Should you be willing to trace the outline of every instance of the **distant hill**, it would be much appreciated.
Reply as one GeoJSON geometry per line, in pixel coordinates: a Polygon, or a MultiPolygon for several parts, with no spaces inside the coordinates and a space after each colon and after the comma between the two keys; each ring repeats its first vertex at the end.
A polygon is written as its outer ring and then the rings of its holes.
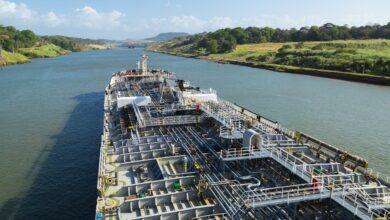
{"type": "Polygon", "coordinates": [[[154,37],[143,39],[145,40],[157,42],[169,40],[173,39],[173,38],[185,36],[189,35],[188,33],[182,32],[168,32],[166,33],[161,33],[154,37]]]}
{"type": "Polygon", "coordinates": [[[132,39],[127,39],[123,41],[122,42],[122,43],[118,45],[121,47],[145,47],[150,44],[154,42],[153,41],[141,39],[140,40],[132,39]]]}
{"type": "Polygon", "coordinates": [[[96,39],[98,40],[94,40],[100,43],[101,44],[107,44],[111,45],[116,46],[123,43],[123,40],[118,40],[102,39],[96,39]]]}
{"type": "Polygon", "coordinates": [[[127,39],[123,40],[121,44],[118,45],[121,47],[145,47],[151,44],[156,42],[160,42],[164,41],[171,40],[177,37],[188,36],[189,36],[189,34],[184,32],[168,32],[166,33],[161,33],[156,36],[148,38],[142,39],[127,39]]]}

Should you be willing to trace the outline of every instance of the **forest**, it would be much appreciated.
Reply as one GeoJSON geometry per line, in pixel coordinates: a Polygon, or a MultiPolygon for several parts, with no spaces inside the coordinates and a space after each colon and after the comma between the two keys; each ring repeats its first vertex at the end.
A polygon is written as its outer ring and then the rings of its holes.
{"type": "Polygon", "coordinates": [[[248,44],[274,42],[293,42],[316,41],[349,40],[356,39],[390,39],[390,22],[385,25],[369,25],[357,27],[340,26],[329,23],[320,26],[303,27],[299,29],[292,28],[290,29],[284,29],[265,27],[261,28],[257,27],[252,27],[244,28],[238,27],[233,29],[229,28],[221,29],[214,32],[198,34],[182,38],[183,40],[180,45],[192,44],[194,46],[190,49],[206,53],[225,53],[233,50],[237,44],[248,44]]]}
{"type": "Polygon", "coordinates": [[[231,29],[229,28],[221,29],[214,32],[198,34],[184,37],[180,37],[173,40],[152,45],[148,48],[153,51],[186,56],[199,57],[199,56],[220,61],[227,60],[256,63],[266,65],[283,65],[285,70],[290,67],[311,68],[322,70],[330,70],[384,76],[390,76],[390,23],[383,25],[371,25],[356,27],[339,26],[329,23],[320,26],[304,27],[297,29],[277,29],[266,27],[262,28],[254,27],[243,28],[239,27],[231,29]]]}
{"type": "Polygon", "coordinates": [[[35,33],[30,30],[23,30],[21,31],[12,26],[4,26],[0,25],[0,46],[5,50],[10,51],[8,52],[13,52],[21,48],[31,47],[35,45],[40,39],[35,33]]]}
{"type": "Polygon", "coordinates": [[[30,62],[29,58],[41,58],[54,57],[76,51],[95,49],[101,49],[105,43],[103,41],[71,37],[55,35],[56,36],[39,36],[30,30],[18,30],[12,26],[6,26],[0,25],[0,65],[14,64],[30,62]]]}
{"type": "Polygon", "coordinates": [[[63,36],[58,35],[52,36],[37,36],[33,31],[29,30],[18,30],[12,26],[4,26],[0,25],[0,46],[5,50],[10,52],[14,52],[21,48],[27,48],[35,46],[38,44],[44,45],[43,44],[51,43],[62,48],[63,49],[73,51],[80,51],[85,49],[88,45],[93,44],[104,44],[104,42],[97,40],[79,38],[63,36]]]}

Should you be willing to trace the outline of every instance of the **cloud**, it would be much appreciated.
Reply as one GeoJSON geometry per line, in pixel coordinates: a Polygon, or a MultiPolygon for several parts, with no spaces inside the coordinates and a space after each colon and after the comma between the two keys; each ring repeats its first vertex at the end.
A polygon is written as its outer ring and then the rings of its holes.
{"type": "Polygon", "coordinates": [[[152,29],[155,31],[186,31],[192,33],[198,32],[209,31],[229,27],[234,27],[236,23],[232,18],[228,17],[213,17],[209,19],[201,19],[197,17],[190,15],[184,15],[182,16],[175,16],[167,17],[153,18],[145,20],[142,26],[146,29],[152,29]]]}
{"type": "Polygon", "coordinates": [[[34,19],[34,16],[35,12],[27,7],[28,6],[23,3],[19,4],[9,1],[0,0],[0,18],[10,18],[15,19],[30,20],[34,19]]]}
{"type": "Polygon", "coordinates": [[[77,21],[79,25],[92,29],[99,30],[109,30],[115,28],[125,28],[128,26],[121,22],[121,20],[126,15],[116,10],[114,10],[110,12],[99,12],[95,9],[90,6],[86,6],[78,10],[77,8],[75,11],[75,21],[77,21]]]}
{"type": "Polygon", "coordinates": [[[119,30],[130,30],[126,24],[121,21],[125,16],[125,14],[116,10],[105,12],[100,12],[90,6],[86,6],[67,13],[59,14],[52,11],[40,14],[29,8],[26,4],[20,3],[20,4],[13,2],[4,0],[0,0],[0,18],[7,21],[4,22],[12,25],[33,27],[38,26],[41,28],[45,27],[50,28],[54,28],[59,27],[67,29],[75,28],[84,30],[87,29],[99,31],[104,31],[116,29],[119,30]]]}
{"type": "Polygon", "coordinates": [[[55,27],[66,22],[67,22],[66,18],[62,17],[51,11],[45,15],[42,16],[42,21],[43,19],[44,23],[51,27],[55,27]]]}
{"type": "Polygon", "coordinates": [[[175,28],[179,28],[188,29],[194,27],[201,27],[203,21],[193,16],[174,16],[169,19],[169,24],[173,25],[175,28]]]}

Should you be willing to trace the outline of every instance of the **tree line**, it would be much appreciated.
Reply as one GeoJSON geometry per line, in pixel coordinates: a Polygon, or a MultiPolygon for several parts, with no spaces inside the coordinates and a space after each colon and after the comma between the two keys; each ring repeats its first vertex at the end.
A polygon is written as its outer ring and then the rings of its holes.
{"type": "Polygon", "coordinates": [[[21,31],[12,26],[4,26],[0,25],[0,46],[4,49],[11,52],[15,51],[20,48],[28,47],[32,47],[33,46],[39,41],[39,37],[33,32],[30,30],[23,30],[21,31]]]}
{"type": "Polygon", "coordinates": [[[274,42],[292,42],[315,41],[347,40],[350,39],[377,39],[381,38],[386,39],[390,39],[390,22],[385,25],[369,25],[357,27],[339,26],[331,23],[327,23],[322,26],[301,27],[299,30],[294,28],[288,29],[284,29],[265,27],[262,28],[254,27],[243,28],[239,27],[233,29],[229,28],[221,29],[214,32],[198,34],[187,37],[181,44],[194,44],[194,50],[204,50],[208,53],[223,53],[231,51],[235,48],[237,44],[259,43],[274,42]]]}
{"type": "Polygon", "coordinates": [[[86,45],[91,44],[104,44],[103,41],[87,39],[71,37],[63,36],[55,35],[57,36],[37,36],[33,31],[29,30],[18,30],[13,26],[6,26],[0,25],[0,48],[10,52],[16,52],[20,48],[26,48],[44,44],[51,43],[60,47],[67,50],[75,51],[79,51],[83,49],[86,45]]]}
{"type": "Polygon", "coordinates": [[[67,50],[74,51],[80,51],[84,49],[86,45],[93,44],[104,44],[104,42],[99,40],[86,39],[82,38],[71,37],[58,35],[53,35],[55,36],[44,36],[41,38],[60,47],[67,50]]]}

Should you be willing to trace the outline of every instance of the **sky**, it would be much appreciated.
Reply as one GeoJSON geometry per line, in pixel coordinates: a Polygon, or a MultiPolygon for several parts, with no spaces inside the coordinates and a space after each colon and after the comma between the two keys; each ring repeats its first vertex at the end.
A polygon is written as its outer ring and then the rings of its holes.
{"type": "Polygon", "coordinates": [[[299,28],[304,26],[319,25],[329,22],[340,25],[357,26],[372,24],[387,24],[390,20],[390,0],[384,0],[274,0],[270,1],[260,0],[137,0],[68,0],[64,1],[54,0],[0,0],[0,25],[12,25],[19,29],[29,29],[40,35],[61,35],[97,39],[113,39],[117,40],[130,39],[140,39],[154,36],[163,32],[186,32],[191,34],[212,31],[222,28],[239,26],[244,27],[253,26],[262,27],[267,26],[277,28],[299,28]]]}

